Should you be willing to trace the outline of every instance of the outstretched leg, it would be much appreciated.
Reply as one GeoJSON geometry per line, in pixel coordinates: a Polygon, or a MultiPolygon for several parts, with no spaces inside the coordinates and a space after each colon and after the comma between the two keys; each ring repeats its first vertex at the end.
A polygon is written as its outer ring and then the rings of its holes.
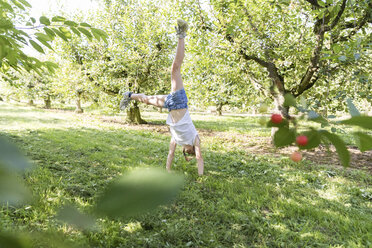
{"type": "Polygon", "coordinates": [[[123,94],[123,98],[120,103],[120,109],[123,110],[128,106],[131,100],[133,100],[145,103],[146,104],[151,105],[162,108],[164,105],[167,95],[158,95],[148,96],[144,94],[134,94],[131,92],[127,92],[123,94]]]}
{"type": "Polygon", "coordinates": [[[165,100],[167,96],[168,95],[156,95],[148,96],[144,94],[132,94],[130,98],[132,99],[130,100],[135,100],[146,104],[148,105],[152,105],[158,107],[163,107],[164,105],[165,100]]]}
{"type": "Polygon", "coordinates": [[[178,43],[176,51],[176,55],[172,65],[171,74],[171,92],[173,92],[179,90],[183,88],[183,83],[181,75],[181,66],[183,62],[185,54],[185,43],[184,39],[186,35],[186,32],[188,28],[188,24],[184,21],[179,19],[180,20],[177,20],[178,27],[176,28],[178,40],[178,43]]]}
{"type": "Polygon", "coordinates": [[[178,42],[175,59],[174,59],[171,70],[171,92],[173,92],[181,89],[184,87],[181,75],[181,67],[185,55],[184,51],[185,49],[184,40],[183,38],[178,40],[178,42]]]}

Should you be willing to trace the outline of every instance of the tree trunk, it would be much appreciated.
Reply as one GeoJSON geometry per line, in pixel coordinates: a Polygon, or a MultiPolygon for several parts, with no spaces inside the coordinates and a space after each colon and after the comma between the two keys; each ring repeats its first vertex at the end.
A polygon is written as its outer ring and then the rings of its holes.
{"type": "Polygon", "coordinates": [[[284,105],[284,101],[285,99],[283,94],[279,93],[278,93],[274,96],[274,100],[275,110],[276,112],[281,114],[284,118],[289,119],[291,118],[289,114],[289,107],[285,106],[284,105]]]}
{"type": "Polygon", "coordinates": [[[141,115],[140,110],[137,103],[135,101],[134,103],[134,107],[132,107],[128,108],[127,112],[127,116],[126,121],[130,123],[141,124],[146,124],[147,122],[141,118],[141,115]]]}
{"type": "Polygon", "coordinates": [[[83,110],[81,106],[81,94],[82,93],[78,92],[76,94],[76,102],[75,100],[76,106],[75,113],[83,113],[83,110]]]}
{"type": "Polygon", "coordinates": [[[218,103],[216,107],[216,109],[218,116],[222,116],[222,110],[223,104],[222,103],[218,103]]]}
{"type": "Polygon", "coordinates": [[[163,108],[160,107],[159,109],[159,113],[163,113],[163,108]]]}
{"type": "MultiPolygon", "coordinates": [[[[284,105],[284,99],[285,101],[284,95],[280,93],[276,93],[274,96],[274,104],[275,108],[274,112],[277,113],[281,114],[284,118],[289,119],[291,118],[289,114],[289,107],[285,106],[284,105]]],[[[274,136],[278,128],[274,127],[272,127],[271,130],[271,142],[274,143],[274,136]]]]}
{"type": "Polygon", "coordinates": [[[50,109],[51,107],[51,100],[49,95],[45,98],[44,99],[45,106],[43,106],[47,109],[50,109]]]}
{"type": "Polygon", "coordinates": [[[34,106],[34,102],[33,99],[29,99],[28,104],[30,106],[34,106]]]}

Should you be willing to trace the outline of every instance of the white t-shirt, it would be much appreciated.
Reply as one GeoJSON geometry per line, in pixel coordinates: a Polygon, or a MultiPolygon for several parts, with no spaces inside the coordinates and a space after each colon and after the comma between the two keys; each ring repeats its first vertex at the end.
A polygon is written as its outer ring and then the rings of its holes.
{"type": "Polygon", "coordinates": [[[179,145],[194,145],[195,139],[198,134],[196,129],[192,121],[188,110],[187,110],[182,118],[182,119],[175,123],[173,123],[171,115],[171,113],[168,115],[166,123],[170,126],[170,130],[172,137],[176,142],[179,145]]]}

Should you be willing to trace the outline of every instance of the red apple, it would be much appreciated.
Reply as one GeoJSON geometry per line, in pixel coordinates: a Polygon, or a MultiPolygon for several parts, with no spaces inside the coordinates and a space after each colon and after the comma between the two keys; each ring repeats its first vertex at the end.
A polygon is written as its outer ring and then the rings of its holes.
{"type": "Polygon", "coordinates": [[[282,122],[283,119],[281,115],[279,114],[272,114],[271,119],[272,123],[278,124],[282,122]]]}
{"type": "Polygon", "coordinates": [[[296,151],[294,152],[290,155],[290,159],[295,162],[297,162],[301,161],[302,157],[302,154],[299,152],[296,151]]]}
{"type": "Polygon", "coordinates": [[[296,142],[298,145],[299,146],[306,146],[308,144],[308,140],[307,136],[303,135],[301,135],[296,138],[296,142]]]}

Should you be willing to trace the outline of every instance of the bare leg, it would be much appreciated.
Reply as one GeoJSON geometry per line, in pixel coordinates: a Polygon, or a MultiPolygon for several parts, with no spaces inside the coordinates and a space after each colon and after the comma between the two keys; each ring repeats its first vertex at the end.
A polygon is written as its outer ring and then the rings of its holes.
{"type": "Polygon", "coordinates": [[[182,65],[185,54],[185,47],[184,38],[180,38],[178,41],[177,49],[176,51],[176,55],[172,65],[171,74],[171,92],[173,92],[179,90],[183,88],[183,82],[181,76],[181,65],[182,65]]]}
{"type": "Polygon", "coordinates": [[[142,102],[146,104],[151,105],[158,107],[163,107],[164,105],[165,100],[167,96],[168,95],[160,95],[148,96],[144,94],[132,94],[130,98],[137,101],[142,102]]]}

